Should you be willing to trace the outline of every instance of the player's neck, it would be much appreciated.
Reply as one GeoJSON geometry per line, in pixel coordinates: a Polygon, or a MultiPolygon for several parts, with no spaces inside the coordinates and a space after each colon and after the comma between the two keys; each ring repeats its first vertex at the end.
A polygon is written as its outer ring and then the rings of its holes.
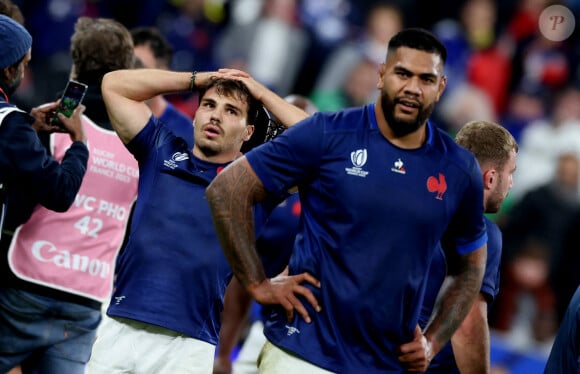
{"type": "Polygon", "coordinates": [[[200,150],[200,148],[195,145],[192,151],[197,158],[207,162],[218,164],[223,164],[228,163],[233,161],[242,155],[240,151],[221,152],[218,154],[211,155],[207,155],[200,150]]]}

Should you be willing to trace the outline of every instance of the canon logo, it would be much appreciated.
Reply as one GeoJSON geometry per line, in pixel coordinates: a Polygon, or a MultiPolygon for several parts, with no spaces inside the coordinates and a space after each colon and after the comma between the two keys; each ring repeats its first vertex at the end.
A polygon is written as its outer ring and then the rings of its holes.
{"type": "Polygon", "coordinates": [[[108,263],[100,260],[77,254],[71,254],[70,251],[57,249],[55,245],[48,241],[42,240],[34,243],[32,247],[32,253],[35,258],[42,262],[48,262],[54,264],[55,266],[81,272],[100,277],[104,279],[107,278],[111,271],[111,265],[108,263]]]}

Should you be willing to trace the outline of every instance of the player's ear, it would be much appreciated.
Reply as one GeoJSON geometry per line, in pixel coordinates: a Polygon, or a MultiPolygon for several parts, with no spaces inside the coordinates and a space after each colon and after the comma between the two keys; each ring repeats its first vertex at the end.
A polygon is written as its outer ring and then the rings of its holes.
{"type": "Polygon", "coordinates": [[[484,189],[491,189],[491,188],[494,184],[497,177],[497,173],[495,169],[491,168],[486,170],[483,173],[483,183],[484,189]]]}
{"type": "Polygon", "coordinates": [[[243,138],[244,141],[248,141],[251,137],[254,132],[255,128],[255,126],[253,125],[247,125],[245,129],[245,132],[243,138]]]}
{"type": "Polygon", "coordinates": [[[380,64],[378,70],[378,76],[377,89],[382,89],[384,84],[383,81],[384,76],[386,73],[386,65],[384,62],[380,64]]]}
{"type": "Polygon", "coordinates": [[[447,77],[444,75],[443,74],[439,83],[438,92],[436,99],[436,101],[440,101],[439,100],[444,91],[446,87],[447,81],[447,77]]]}

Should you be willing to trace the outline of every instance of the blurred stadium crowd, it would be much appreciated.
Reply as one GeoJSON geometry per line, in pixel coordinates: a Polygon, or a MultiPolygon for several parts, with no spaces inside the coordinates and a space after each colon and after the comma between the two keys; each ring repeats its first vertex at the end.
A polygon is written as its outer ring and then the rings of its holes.
{"type": "MultiPolygon", "coordinates": [[[[492,311],[491,321],[496,341],[516,352],[541,352],[540,356],[547,354],[566,307],[580,280],[575,264],[580,263],[580,191],[579,187],[580,127],[580,41],[577,29],[567,39],[557,42],[546,39],[539,30],[538,17],[550,5],[564,5],[578,19],[580,1],[516,0],[395,0],[389,1],[355,0],[57,0],[14,0],[25,16],[25,25],[33,36],[32,63],[14,101],[25,109],[53,99],[66,83],[71,65],[69,47],[74,24],[79,16],[114,18],[128,27],[156,26],[175,48],[171,69],[182,71],[202,71],[233,66],[248,72],[282,96],[293,93],[307,96],[323,111],[363,104],[376,99],[377,66],[384,60],[389,37],[402,28],[417,26],[428,28],[441,38],[448,49],[447,89],[433,116],[435,123],[452,134],[469,120],[493,120],[505,126],[519,142],[520,149],[514,187],[502,211],[493,216],[504,232],[501,291],[492,311]]],[[[174,95],[168,98],[186,115],[193,117],[197,104],[195,96],[174,95]]],[[[515,356],[496,353],[497,370],[515,356]],[[509,357],[502,363],[500,357],[509,357]]]]}

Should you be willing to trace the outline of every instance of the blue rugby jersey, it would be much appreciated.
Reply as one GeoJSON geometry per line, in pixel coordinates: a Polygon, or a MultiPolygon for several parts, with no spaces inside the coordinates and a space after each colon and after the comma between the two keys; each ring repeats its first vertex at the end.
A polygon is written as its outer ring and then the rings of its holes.
{"type": "Polygon", "coordinates": [[[578,287],[573,296],[567,308],[566,313],[563,319],[550,352],[544,371],[545,374],[579,373],[580,369],[580,303],[580,287],[578,287]]]}
{"type": "MultiPolygon", "coordinates": [[[[487,218],[485,218],[488,238],[487,247],[487,259],[485,272],[480,292],[484,295],[489,306],[492,303],[499,291],[500,265],[502,249],[502,238],[501,231],[495,223],[487,218]]],[[[424,300],[421,312],[420,323],[421,328],[425,327],[432,313],[438,293],[446,275],[446,260],[444,251],[440,251],[434,258],[429,271],[429,281],[426,287],[424,300]]],[[[451,343],[449,342],[436,356],[432,361],[427,372],[430,373],[459,373],[455,359],[451,343]]]]}
{"type": "MultiPolygon", "coordinates": [[[[152,116],[147,125],[127,146],[139,162],[140,174],[138,196],[130,229],[131,235],[124,250],[117,259],[115,287],[107,313],[111,316],[123,317],[160,326],[217,345],[224,292],[232,274],[215,232],[209,206],[205,197],[205,188],[226,164],[216,164],[203,161],[194,156],[185,140],[175,136],[171,130],[159,124],[152,116]]],[[[266,213],[258,213],[262,218],[266,213]]]]}
{"type": "MultiPolygon", "coordinates": [[[[256,248],[260,256],[267,277],[272,278],[282,272],[288,263],[293,247],[298,228],[301,206],[298,193],[294,193],[273,209],[266,222],[256,237],[256,248]]],[[[259,316],[263,321],[269,315],[271,306],[266,305],[262,306],[258,304],[254,309],[259,311],[259,316]]]]}
{"type": "Polygon", "coordinates": [[[290,324],[281,308],[272,312],[265,328],[266,337],[276,345],[292,352],[317,366],[340,373],[370,373],[403,372],[396,355],[398,345],[411,341],[418,319],[428,267],[446,228],[455,239],[459,253],[468,253],[485,244],[486,239],[483,211],[481,172],[473,154],[456,145],[448,135],[429,123],[427,143],[418,149],[406,150],[394,146],[379,132],[373,105],[331,113],[318,113],[287,130],[280,137],[246,154],[247,159],[268,190],[277,196],[293,185],[299,185],[302,213],[299,231],[290,260],[290,275],[308,271],[321,281],[321,289],[310,288],[322,305],[322,312],[316,313],[307,304],[313,323],[307,324],[298,316],[290,324]]]}
{"type": "Polygon", "coordinates": [[[266,274],[269,278],[274,277],[284,270],[287,264],[291,254],[298,228],[301,207],[298,193],[291,194],[271,212],[256,239],[256,247],[262,261],[266,274]]]}

